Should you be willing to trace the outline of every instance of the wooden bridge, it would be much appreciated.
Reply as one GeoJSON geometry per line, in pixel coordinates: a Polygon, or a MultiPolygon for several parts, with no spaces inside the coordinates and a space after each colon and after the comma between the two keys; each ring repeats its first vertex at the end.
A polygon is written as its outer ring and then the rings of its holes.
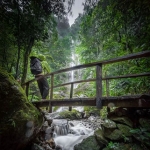
{"type": "MultiPolygon", "coordinates": [[[[55,106],[69,106],[69,110],[71,111],[72,107],[70,106],[97,106],[97,108],[102,108],[102,106],[106,106],[111,107],[109,106],[122,107],[142,107],[149,108],[150,106],[150,95],[146,93],[145,94],[137,95],[126,96],[112,97],[109,96],[109,80],[115,79],[130,78],[143,77],[145,76],[150,77],[150,72],[146,72],[138,74],[131,74],[118,76],[106,77],[102,77],[102,66],[118,62],[125,61],[133,59],[136,59],[150,57],[150,51],[145,51],[133,54],[113,59],[97,62],[86,64],[76,66],[64,69],[59,70],[45,75],[45,77],[50,77],[51,81],[50,82],[50,99],[41,101],[35,102],[32,103],[38,107],[45,107],[49,106],[49,112],[52,112],[52,107],[55,106]],[[90,67],[95,67],[96,78],[84,80],[80,80],[61,84],[59,85],[54,85],[54,76],[58,74],[62,73],[79,69],[89,68],[90,67]],[[74,83],[75,84],[80,83],[84,83],[82,82],[95,82],[96,86],[96,90],[95,97],[89,98],[73,98],[74,83]],[[54,88],[62,87],[67,85],[70,85],[70,95],[68,99],[54,99],[53,96],[53,92],[54,88]],[[103,88],[102,85],[102,81],[104,80],[106,81],[107,97],[103,97],[102,92],[103,88]]],[[[29,91],[29,87],[31,83],[41,78],[37,78],[29,81],[24,84],[26,87],[26,94],[28,97],[29,91]]]]}

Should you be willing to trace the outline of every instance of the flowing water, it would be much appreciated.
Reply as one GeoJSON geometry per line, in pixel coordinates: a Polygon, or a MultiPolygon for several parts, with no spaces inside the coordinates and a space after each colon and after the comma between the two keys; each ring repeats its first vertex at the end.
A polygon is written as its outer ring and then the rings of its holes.
{"type": "MultiPolygon", "coordinates": [[[[83,120],[77,120],[69,121],[66,119],[53,119],[52,125],[54,128],[53,138],[57,146],[58,144],[62,149],[63,150],[73,150],[74,146],[79,143],[84,139],[91,135],[93,135],[94,131],[91,127],[90,129],[90,124],[89,127],[87,123],[86,122],[85,124],[83,120]]],[[[50,114],[50,118],[56,117],[58,113],[59,112],[68,109],[68,107],[66,108],[67,107],[62,108],[61,106],[61,108],[57,110],[58,111],[50,114]]],[[[80,112],[82,112],[83,111],[83,107],[76,107],[74,108],[80,112]]]]}
{"type": "Polygon", "coordinates": [[[68,121],[60,119],[61,120],[55,120],[54,118],[55,125],[54,136],[54,140],[56,144],[57,145],[61,146],[62,150],[73,150],[74,146],[79,143],[84,139],[91,135],[93,135],[93,129],[88,128],[84,125],[83,124],[81,121],[68,121]]]}

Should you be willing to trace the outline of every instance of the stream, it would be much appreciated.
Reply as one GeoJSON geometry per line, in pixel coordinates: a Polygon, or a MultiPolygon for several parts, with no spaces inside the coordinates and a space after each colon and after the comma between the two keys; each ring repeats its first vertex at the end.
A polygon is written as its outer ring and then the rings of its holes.
{"type": "MultiPolygon", "coordinates": [[[[61,108],[56,111],[58,112],[49,113],[45,112],[45,117],[47,121],[46,120],[42,127],[42,128],[44,135],[41,135],[44,137],[40,137],[41,142],[39,143],[44,143],[41,141],[48,141],[49,145],[43,144],[44,145],[40,144],[38,145],[42,148],[40,150],[51,150],[52,148],[58,150],[73,150],[75,145],[82,142],[82,140],[94,134],[95,129],[101,124],[101,122],[100,117],[99,119],[97,117],[91,116],[89,118],[85,118],[78,120],[59,119],[59,112],[60,112],[65,110],[69,108],[61,108]],[[95,122],[97,122],[97,120],[99,120],[99,123],[96,126],[95,122]],[[50,120],[51,124],[48,123],[50,120]],[[53,142],[52,140],[53,138],[53,142]]],[[[80,107],[75,108],[80,112],[82,112],[84,108],[80,107]]],[[[32,150],[37,150],[37,148],[33,147],[32,146],[32,150]]]]}
{"type": "MultiPolygon", "coordinates": [[[[56,127],[54,131],[54,140],[57,146],[58,144],[62,149],[63,150],[73,150],[74,146],[79,143],[84,139],[91,135],[92,135],[94,130],[87,127],[81,122],[83,121],[77,121],[73,120],[75,121],[68,121],[66,125],[62,126],[60,125],[58,128],[58,122],[56,123],[56,127]],[[68,126],[68,130],[67,128],[68,126]]],[[[64,122],[60,119],[59,121],[62,123],[64,122]]],[[[54,121],[55,123],[55,118],[54,121]]]]}

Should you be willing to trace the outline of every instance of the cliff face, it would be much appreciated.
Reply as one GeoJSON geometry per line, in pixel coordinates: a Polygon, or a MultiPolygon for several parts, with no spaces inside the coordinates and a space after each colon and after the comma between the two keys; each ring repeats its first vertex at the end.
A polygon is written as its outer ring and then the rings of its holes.
{"type": "Polygon", "coordinates": [[[21,87],[15,79],[10,75],[2,69],[0,67],[0,149],[7,150],[17,150],[21,149],[35,136],[39,129],[42,123],[43,118],[39,111],[28,101],[23,89],[21,87]]]}

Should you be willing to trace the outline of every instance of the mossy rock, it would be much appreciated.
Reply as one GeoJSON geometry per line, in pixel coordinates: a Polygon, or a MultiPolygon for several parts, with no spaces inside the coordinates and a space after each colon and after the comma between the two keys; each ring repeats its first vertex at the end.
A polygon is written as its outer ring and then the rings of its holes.
{"type": "Polygon", "coordinates": [[[91,136],[85,139],[80,143],[77,145],[75,145],[74,150],[99,150],[100,148],[94,136],[91,136]]]}
{"type": "Polygon", "coordinates": [[[109,139],[112,140],[120,140],[122,137],[122,132],[120,130],[116,129],[111,132],[104,132],[104,136],[109,139]]]}
{"type": "Polygon", "coordinates": [[[106,128],[116,128],[116,123],[113,121],[109,119],[105,119],[102,125],[103,126],[106,128]]]}
{"type": "Polygon", "coordinates": [[[113,121],[125,124],[131,127],[133,127],[133,122],[127,117],[114,117],[110,119],[113,120],[113,121]]]}
{"type": "Polygon", "coordinates": [[[64,111],[59,113],[61,119],[68,119],[72,120],[75,119],[79,119],[80,117],[80,113],[78,111],[74,110],[70,111],[64,111]]]}
{"type": "Polygon", "coordinates": [[[122,132],[124,136],[132,136],[132,133],[129,131],[133,129],[132,128],[126,125],[121,124],[117,124],[117,126],[121,132],[122,132]]]}
{"type": "Polygon", "coordinates": [[[43,120],[41,113],[28,101],[24,91],[17,81],[10,75],[6,72],[0,68],[0,111],[1,109],[0,118],[0,136],[1,140],[0,145],[0,149],[10,150],[17,150],[23,148],[33,137],[38,131],[38,129],[41,125],[43,120]],[[32,124],[29,128],[29,122],[32,122],[32,124]]]}
{"type": "Polygon", "coordinates": [[[104,134],[102,129],[99,129],[95,131],[94,134],[96,138],[96,139],[100,146],[103,145],[107,145],[108,143],[107,139],[104,137],[104,134]]]}

